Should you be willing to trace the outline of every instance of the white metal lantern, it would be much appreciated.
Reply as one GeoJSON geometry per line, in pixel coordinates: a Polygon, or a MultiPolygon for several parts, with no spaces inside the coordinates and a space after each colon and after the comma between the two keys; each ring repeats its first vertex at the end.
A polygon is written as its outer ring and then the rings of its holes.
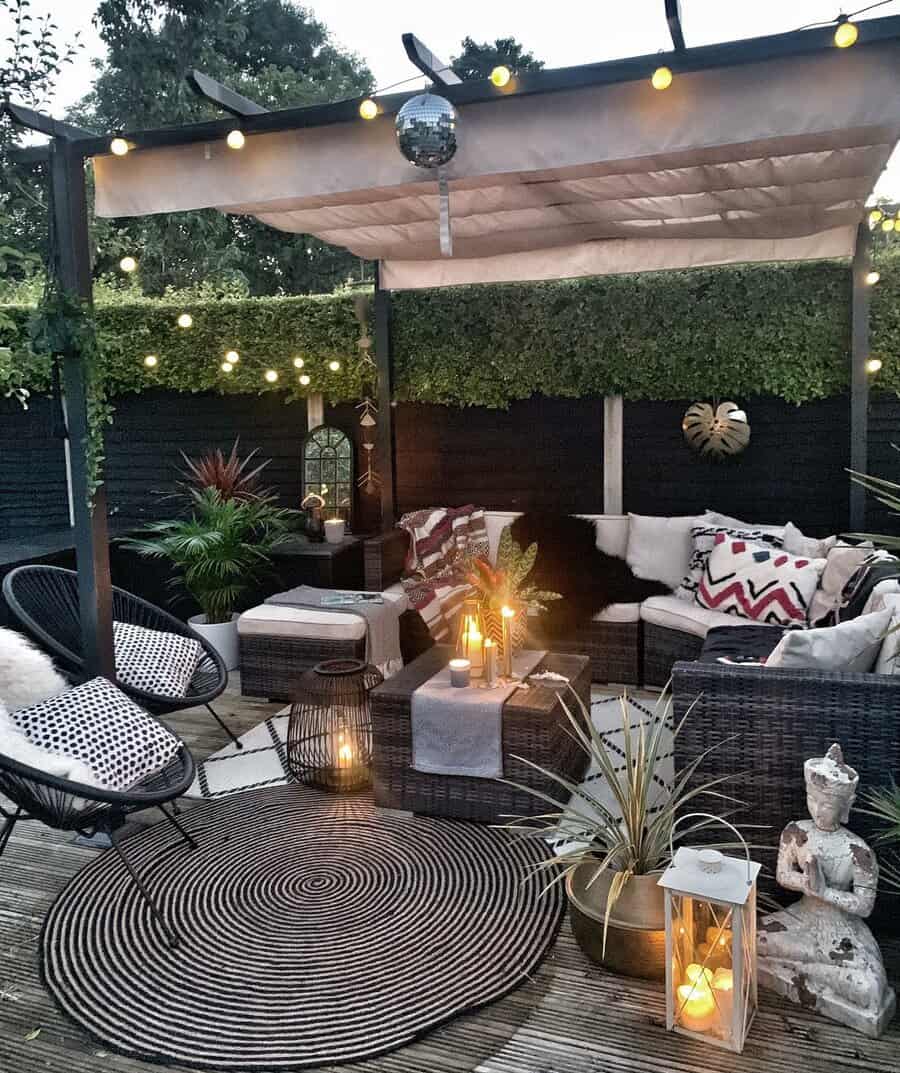
{"type": "MultiPolygon", "coordinates": [[[[714,849],[680,847],[658,884],[665,888],[665,912],[667,1028],[740,1053],[757,1008],[756,915],[756,881],[761,865],[751,861],[745,842],[745,859],[729,857],[714,849]]],[[[680,817],[679,822],[706,814],[690,814],[680,817]]],[[[742,840],[738,830],[726,824],[742,840]]]]}

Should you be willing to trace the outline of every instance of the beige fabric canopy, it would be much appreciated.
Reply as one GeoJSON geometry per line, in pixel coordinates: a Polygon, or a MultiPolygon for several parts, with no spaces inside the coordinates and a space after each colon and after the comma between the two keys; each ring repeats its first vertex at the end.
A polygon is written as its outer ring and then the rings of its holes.
{"type": "Polygon", "coordinates": [[[397,148],[392,117],[248,136],[243,151],[232,151],[221,141],[137,150],[124,157],[96,157],[96,213],[114,217],[213,207],[229,213],[251,214],[277,229],[310,234],[382,264],[382,285],[391,288],[565,277],[761,260],[788,260],[851,255],[866,200],[900,135],[900,40],[876,44],[677,75],[670,89],[658,93],[644,80],[540,94],[502,97],[460,108],[458,153],[448,166],[454,257],[440,257],[436,176],[408,164],[397,148]]]}

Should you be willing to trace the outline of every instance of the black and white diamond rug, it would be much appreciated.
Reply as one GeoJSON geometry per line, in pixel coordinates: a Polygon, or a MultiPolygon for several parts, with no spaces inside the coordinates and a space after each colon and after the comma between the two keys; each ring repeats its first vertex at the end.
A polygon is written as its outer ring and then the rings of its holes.
{"type": "MultiPolygon", "coordinates": [[[[241,736],[242,750],[231,744],[198,764],[198,775],[187,797],[214,799],[265,787],[284,785],[291,781],[286,758],[287,729],[290,708],[287,707],[241,736]]],[[[624,734],[622,712],[623,694],[619,690],[592,686],[592,722],[602,732],[608,749],[615,755],[624,758],[624,734]]],[[[647,734],[657,719],[666,718],[665,705],[658,695],[635,690],[624,695],[632,737],[636,737],[642,724],[647,734]]],[[[656,775],[660,786],[670,786],[673,778],[672,743],[671,727],[667,727],[656,775]]],[[[614,805],[600,773],[593,766],[585,776],[584,784],[607,808],[614,805]]]]}
{"type": "Polygon", "coordinates": [[[220,1071],[294,1070],[359,1060],[400,1048],[440,1024],[498,999],[529,979],[554,941],[565,908],[560,885],[547,892],[534,868],[550,850],[539,840],[522,840],[488,825],[379,813],[367,793],[341,797],[295,785],[244,792],[195,806],[181,817],[199,845],[193,852],[166,823],[128,837],[126,850],[181,942],[170,951],[119,859],[111,851],[101,855],[70,882],[48,913],[41,939],[42,977],[61,1010],[106,1048],[148,1061],[220,1071]]]}

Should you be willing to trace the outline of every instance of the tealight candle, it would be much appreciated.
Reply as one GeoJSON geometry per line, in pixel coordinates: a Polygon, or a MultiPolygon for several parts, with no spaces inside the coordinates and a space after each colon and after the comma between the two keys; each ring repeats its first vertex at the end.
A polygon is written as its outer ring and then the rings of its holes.
{"type": "Polygon", "coordinates": [[[449,661],[450,678],[451,686],[460,688],[469,687],[471,678],[471,661],[463,658],[456,658],[449,661]]]}
{"type": "Polygon", "coordinates": [[[497,646],[491,638],[485,638],[483,653],[484,657],[484,679],[489,687],[496,685],[497,675],[497,646]]]}
{"type": "Polygon", "coordinates": [[[332,519],[326,519],[324,523],[325,533],[325,538],[327,543],[337,544],[343,542],[345,531],[345,521],[341,518],[334,518],[332,519]]]}

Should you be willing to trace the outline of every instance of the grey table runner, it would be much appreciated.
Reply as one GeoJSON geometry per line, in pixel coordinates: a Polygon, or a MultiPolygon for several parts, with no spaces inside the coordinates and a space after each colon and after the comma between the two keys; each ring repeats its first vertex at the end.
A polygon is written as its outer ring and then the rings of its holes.
{"type": "Polygon", "coordinates": [[[384,597],[382,603],[363,602],[334,606],[323,605],[323,598],[334,597],[336,592],[344,592],[353,590],[327,590],[306,585],[302,585],[270,597],[264,601],[268,604],[353,615],[363,620],[366,626],[366,660],[380,669],[386,675],[395,672],[402,664],[399,635],[399,617],[402,612],[403,601],[397,601],[384,597]]]}
{"type": "MultiPolygon", "coordinates": [[[[500,685],[490,689],[474,686],[460,688],[451,686],[449,667],[446,667],[413,692],[411,699],[412,767],[424,773],[491,778],[503,777],[502,736],[502,709],[505,701],[518,686],[514,683],[500,685]]],[[[513,658],[513,674],[520,679],[526,677],[547,654],[543,651],[522,651],[513,658]]]]}

